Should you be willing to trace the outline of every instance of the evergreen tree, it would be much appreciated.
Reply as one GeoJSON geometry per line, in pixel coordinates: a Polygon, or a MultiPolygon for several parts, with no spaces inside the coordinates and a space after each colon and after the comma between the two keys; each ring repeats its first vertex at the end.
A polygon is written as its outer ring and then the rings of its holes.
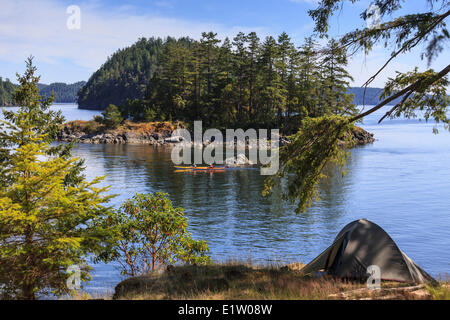
{"type": "Polygon", "coordinates": [[[276,69],[280,54],[276,41],[272,36],[268,36],[262,45],[261,53],[261,57],[259,62],[261,71],[260,80],[261,85],[262,85],[260,98],[262,123],[269,127],[274,127],[276,122],[276,118],[280,118],[282,113],[285,109],[286,101],[286,90],[281,79],[281,75],[276,69]]]}
{"type": "Polygon", "coordinates": [[[118,107],[112,104],[110,104],[102,114],[102,123],[107,127],[105,128],[112,129],[117,128],[123,121],[123,119],[120,111],[118,107]]]}
{"type": "Polygon", "coordinates": [[[248,75],[249,97],[249,109],[248,113],[250,120],[257,110],[255,110],[256,105],[257,89],[257,78],[258,70],[257,68],[258,64],[258,60],[260,53],[260,40],[255,32],[252,32],[247,35],[248,51],[248,75]]]}
{"type": "Polygon", "coordinates": [[[306,116],[316,117],[322,114],[320,96],[321,81],[320,76],[320,72],[319,57],[317,48],[317,44],[312,37],[305,38],[305,43],[300,48],[300,77],[299,84],[300,88],[299,93],[299,99],[301,108],[300,112],[306,116]]]}
{"type": "Polygon", "coordinates": [[[18,77],[19,86],[14,95],[14,99],[19,106],[19,111],[4,111],[5,121],[1,121],[0,134],[1,165],[0,208],[0,285],[3,298],[35,299],[37,295],[51,292],[57,295],[70,292],[65,283],[70,275],[66,270],[70,265],[78,265],[81,269],[81,280],[89,280],[89,269],[86,258],[88,254],[98,252],[108,232],[95,226],[97,220],[109,211],[104,205],[110,197],[101,195],[108,189],[94,186],[102,179],[98,178],[89,183],[81,176],[80,162],[75,158],[70,158],[70,148],[51,147],[50,143],[54,140],[56,130],[63,122],[61,115],[47,109],[54,97],[45,100],[39,95],[37,85],[39,78],[34,75],[36,69],[29,57],[25,74],[18,77]]]}
{"type": "Polygon", "coordinates": [[[325,53],[321,62],[322,68],[322,73],[323,81],[322,85],[323,89],[324,114],[347,115],[355,115],[358,111],[356,107],[352,102],[354,97],[346,92],[349,86],[349,81],[353,81],[353,79],[345,68],[346,68],[348,62],[345,48],[341,47],[336,40],[331,39],[325,49],[325,53]]]}
{"type": "Polygon", "coordinates": [[[246,89],[246,83],[247,67],[248,65],[247,60],[246,41],[246,37],[243,32],[239,32],[233,40],[234,52],[234,64],[233,68],[238,96],[236,103],[236,111],[237,123],[242,125],[243,120],[245,116],[244,111],[248,101],[248,95],[246,89]]]}
{"type": "MultiPolygon", "coordinates": [[[[279,104],[277,109],[278,123],[278,127],[287,124],[282,122],[284,117],[286,119],[287,105],[292,103],[292,97],[293,91],[290,86],[288,91],[288,80],[294,80],[290,77],[294,76],[293,72],[296,71],[292,69],[293,65],[292,65],[290,60],[295,58],[293,54],[296,50],[289,37],[284,31],[278,38],[278,52],[279,58],[276,63],[276,67],[280,76],[281,86],[285,96],[286,105],[279,104]]],[[[295,83],[290,82],[291,86],[295,83]]]]}
{"type": "Polygon", "coordinates": [[[234,86],[232,45],[227,37],[218,51],[217,62],[217,77],[216,82],[213,88],[212,98],[213,108],[212,114],[210,116],[212,126],[218,128],[225,128],[227,124],[236,122],[235,104],[238,98],[234,86]]]}

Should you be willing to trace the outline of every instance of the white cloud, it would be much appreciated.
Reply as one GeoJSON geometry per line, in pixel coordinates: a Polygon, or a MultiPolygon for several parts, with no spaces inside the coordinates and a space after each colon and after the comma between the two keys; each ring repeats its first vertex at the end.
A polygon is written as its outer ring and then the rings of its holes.
{"type": "MultiPolygon", "coordinates": [[[[227,36],[232,38],[240,31],[247,32],[256,31],[261,39],[274,32],[262,27],[227,26],[212,22],[199,22],[154,15],[135,13],[139,10],[131,5],[105,11],[100,2],[79,3],[81,10],[81,30],[67,30],[66,21],[69,16],[66,12],[67,7],[53,0],[44,0],[37,2],[21,0],[2,0],[0,15],[0,76],[8,76],[14,80],[14,72],[21,70],[18,66],[23,66],[23,61],[31,54],[35,56],[37,61],[47,64],[47,69],[40,68],[40,73],[45,75],[45,82],[87,80],[91,72],[99,68],[106,59],[118,49],[131,45],[141,37],[189,36],[197,40],[203,31],[215,31],[222,40],[227,36]],[[50,71],[48,65],[52,66],[50,71]]],[[[390,51],[380,47],[373,50],[366,59],[360,53],[350,61],[348,69],[355,79],[354,86],[360,86],[380,67],[389,56],[390,51]]],[[[397,59],[377,77],[371,86],[383,86],[388,76],[392,76],[394,70],[405,71],[411,70],[412,66],[419,65],[421,70],[425,69],[425,63],[417,58],[420,54],[416,51],[397,59]]],[[[291,35],[297,45],[301,44],[305,34],[312,30],[314,24],[308,20],[301,29],[291,35]]],[[[448,64],[448,54],[444,51],[433,65],[437,71],[448,64]]],[[[313,2],[313,0],[290,0],[300,2],[313,2]]],[[[160,0],[168,4],[170,0],[160,0]]]]}
{"type": "Polygon", "coordinates": [[[67,7],[52,0],[46,0],[35,2],[20,0],[3,0],[0,15],[0,60],[17,63],[22,61],[31,54],[41,61],[56,65],[62,61],[69,61],[83,68],[94,71],[113,53],[118,49],[131,45],[141,37],[162,37],[171,36],[176,37],[187,36],[198,39],[204,31],[214,30],[221,39],[227,36],[233,37],[238,31],[254,31],[267,35],[263,28],[244,28],[239,26],[227,27],[217,23],[197,22],[147,14],[137,15],[132,7],[103,11],[97,3],[83,3],[79,4],[81,11],[81,30],[69,30],[66,26],[66,21],[69,16],[66,12],[67,7]]]}

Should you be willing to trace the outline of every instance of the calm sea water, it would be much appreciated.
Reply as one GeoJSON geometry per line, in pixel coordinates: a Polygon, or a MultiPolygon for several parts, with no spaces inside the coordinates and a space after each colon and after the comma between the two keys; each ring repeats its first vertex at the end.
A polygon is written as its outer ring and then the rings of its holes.
{"type": "MultiPolygon", "coordinates": [[[[111,192],[119,195],[112,201],[116,205],[136,192],[167,192],[175,205],[185,208],[189,221],[189,228],[194,237],[208,240],[213,260],[222,261],[233,259],[249,260],[259,263],[269,263],[308,262],[328,246],[343,226],[356,219],[366,218],[378,224],[387,231],[405,253],[432,275],[439,276],[450,272],[450,208],[450,134],[443,130],[437,136],[432,133],[433,124],[408,119],[388,120],[379,125],[377,121],[386,110],[382,110],[366,119],[363,128],[375,134],[376,143],[353,149],[348,165],[348,173],[345,177],[337,176],[322,186],[322,201],[303,214],[295,215],[293,205],[281,201],[277,194],[265,199],[261,195],[264,179],[257,169],[243,169],[211,174],[174,173],[168,150],[138,145],[79,145],[74,151],[74,155],[86,158],[86,174],[88,179],[101,175],[108,175],[104,183],[111,186],[111,192]]],[[[111,290],[122,279],[114,265],[94,265],[93,279],[88,286],[88,291],[100,291],[111,290]]],[[[55,105],[54,108],[60,108],[68,120],[91,119],[96,111],[78,110],[76,105],[55,105]]]]}

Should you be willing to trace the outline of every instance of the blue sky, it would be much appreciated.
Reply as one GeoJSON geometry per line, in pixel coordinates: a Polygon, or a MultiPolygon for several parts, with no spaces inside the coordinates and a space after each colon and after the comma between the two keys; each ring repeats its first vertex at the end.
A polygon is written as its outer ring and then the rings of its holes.
{"type": "MultiPolygon", "coordinates": [[[[307,11],[316,7],[316,0],[198,0],[114,1],[101,0],[91,1],[65,1],[47,0],[35,1],[13,0],[2,0],[0,15],[0,76],[15,81],[15,73],[24,71],[24,60],[32,53],[43,83],[58,82],[73,82],[87,79],[106,59],[118,49],[131,45],[140,37],[189,36],[198,40],[202,31],[214,31],[218,33],[219,38],[232,37],[239,31],[249,32],[256,31],[261,38],[270,35],[276,36],[285,30],[297,45],[301,44],[304,37],[311,35],[314,27],[312,19],[308,16],[307,11]],[[77,30],[68,30],[65,23],[70,15],[66,12],[68,5],[78,5],[81,10],[81,28],[77,30]]],[[[349,69],[356,81],[352,84],[359,87],[386,60],[391,50],[378,46],[369,56],[357,55],[350,61],[349,69]]],[[[346,3],[342,11],[332,19],[331,35],[336,36],[366,24],[358,15],[370,5],[370,1],[363,0],[354,4],[346,3]]],[[[381,87],[393,70],[406,71],[417,64],[422,70],[426,68],[426,64],[418,58],[420,52],[416,50],[396,60],[372,85],[381,87]]],[[[401,12],[426,11],[426,1],[408,1],[401,12]]],[[[450,59],[448,48],[430,66],[436,69],[442,69],[450,59]]]]}

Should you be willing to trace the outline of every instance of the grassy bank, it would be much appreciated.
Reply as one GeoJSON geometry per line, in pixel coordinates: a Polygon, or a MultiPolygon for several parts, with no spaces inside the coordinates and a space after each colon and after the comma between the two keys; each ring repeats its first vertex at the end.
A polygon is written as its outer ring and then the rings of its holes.
{"type": "Polygon", "coordinates": [[[235,299],[239,300],[252,299],[406,299],[450,299],[449,282],[444,282],[435,287],[391,282],[382,283],[382,290],[368,290],[365,283],[335,279],[331,277],[325,277],[320,279],[303,276],[300,271],[302,264],[295,264],[282,267],[270,266],[254,266],[242,263],[229,263],[225,264],[214,264],[207,266],[187,266],[171,267],[163,273],[131,278],[123,281],[116,286],[114,299],[209,299],[235,299]]]}
{"type": "Polygon", "coordinates": [[[180,122],[171,122],[167,121],[161,122],[140,122],[138,123],[127,120],[120,125],[116,128],[112,129],[108,128],[104,125],[94,120],[85,121],[81,120],[76,120],[65,123],[62,127],[62,129],[65,128],[71,132],[82,132],[87,134],[100,133],[110,133],[121,134],[132,131],[140,134],[143,133],[149,133],[147,134],[156,133],[173,132],[177,128],[185,128],[184,124],[180,122]]]}

